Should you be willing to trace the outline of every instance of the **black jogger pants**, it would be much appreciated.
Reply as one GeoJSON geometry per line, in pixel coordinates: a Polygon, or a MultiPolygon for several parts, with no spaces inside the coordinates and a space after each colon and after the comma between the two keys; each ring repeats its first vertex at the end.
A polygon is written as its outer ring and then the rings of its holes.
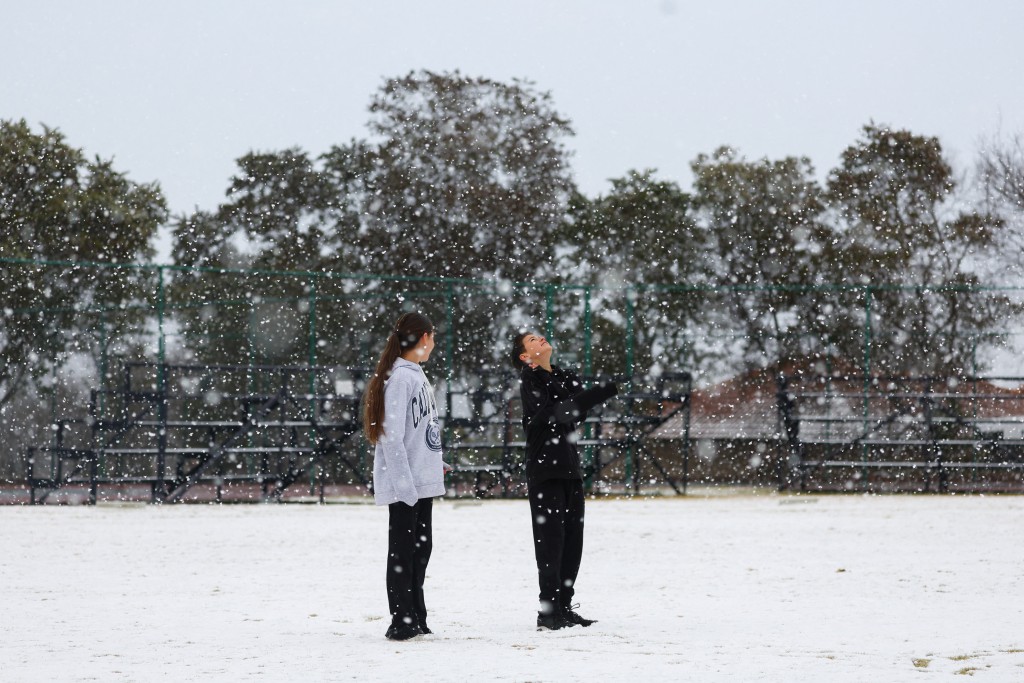
{"type": "Polygon", "coordinates": [[[389,505],[389,537],[386,584],[392,624],[426,625],[427,611],[424,599],[423,588],[427,565],[432,551],[432,498],[423,498],[413,506],[400,502],[389,505]]]}
{"type": "Polygon", "coordinates": [[[582,555],[584,528],[584,499],[583,482],[579,480],[554,479],[529,484],[529,497],[532,519],[535,553],[539,578],[541,610],[568,608],[571,604],[582,555]]]}

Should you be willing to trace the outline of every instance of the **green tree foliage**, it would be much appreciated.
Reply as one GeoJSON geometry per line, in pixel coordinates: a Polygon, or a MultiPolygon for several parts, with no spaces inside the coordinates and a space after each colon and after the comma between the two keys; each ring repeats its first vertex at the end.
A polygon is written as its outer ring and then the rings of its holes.
{"type": "MultiPolygon", "coordinates": [[[[869,123],[860,140],[842,153],[842,164],[829,175],[827,197],[832,213],[832,237],[823,258],[823,278],[833,282],[878,286],[864,292],[871,297],[870,343],[865,351],[864,335],[835,334],[834,340],[848,358],[869,353],[873,369],[883,372],[955,374],[972,373],[975,345],[986,342],[986,335],[1016,310],[1003,296],[967,289],[979,283],[971,265],[990,253],[1004,224],[995,216],[954,207],[957,185],[937,139],[869,123]]],[[[857,319],[859,312],[841,308],[835,313],[857,319]]],[[[866,321],[858,319],[858,327],[866,328],[866,321]]]]}
{"type": "MultiPolygon", "coordinates": [[[[136,262],[151,257],[151,240],[168,211],[157,184],[138,184],[114,169],[111,160],[87,159],[82,151],[69,145],[58,130],[46,128],[36,134],[25,121],[0,121],[0,257],[11,259],[116,262],[136,262]]],[[[92,352],[88,334],[99,326],[97,319],[103,316],[109,336],[123,335],[143,314],[130,312],[153,287],[142,271],[35,266],[2,263],[0,273],[0,406],[10,400],[29,378],[44,373],[69,352],[92,352]]]]}
{"type": "MultiPolygon", "coordinates": [[[[507,294],[512,282],[551,274],[555,238],[573,187],[562,138],[572,133],[568,123],[553,110],[549,96],[520,81],[510,83],[425,71],[386,81],[370,103],[372,139],[334,147],[316,160],[298,149],[243,156],[224,202],[214,213],[198,212],[175,225],[175,258],[178,265],[366,273],[397,278],[478,278],[507,294]]],[[[357,296],[335,280],[270,277],[233,279],[209,271],[180,274],[173,287],[180,306],[177,315],[205,360],[252,359],[253,340],[273,329],[276,338],[314,314],[322,329],[330,330],[333,338],[318,340],[324,359],[361,363],[401,307],[418,307],[439,320],[452,308],[460,340],[459,359],[476,364],[493,360],[504,334],[488,322],[507,307],[499,295],[478,296],[480,287],[442,288],[435,283],[376,283],[357,296]]],[[[299,346],[281,342],[267,346],[276,356],[258,355],[265,361],[300,360],[299,346]]]]}
{"type": "MultiPolygon", "coordinates": [[[[457,342],[449,363],[474,369],[498,364],[512,325],[509,311],[519,305],[508,300],[513,283],[548,277],[553,269],[555,237],[573,187],[563,139],[572,134],[569,123],[554,110],[550,95],[536,90],[526,81],[503,82],[451,73],[443,74],[424,71],[386,81],[371,102],[370,170],[365,177],[364,230],[360,250],[368,271],[385,274],[477,279],[493,285],[488,289],[461,285],[445,291],[434,286],[402,304],[435,310],[434,318],[452,313],[451,330],[457,342]]],[[[393,316],[393,305],[383,298],[367,311],[369,321],[393,316]]],[[[517,290],[520,302],[537,310],[544,302],[530,301],[529,292],[517,290]]]]}
{"type": "Polygon", "coordinates": [[[174,231],[176,264],[189,266],[275,270],[314,270],[324,267],[326,261],[337,260],[341,238],[334,220],[337,194],[329,176],[318,169],[308,154],[297,148],[274,153],[249,153],[238,160],[239,171],[230,181],[226,201],[214,212],[198,212],[177,222],[174,231]]]}
{"type": "Polygon", "coordinates": [[[549,94],[536,92],[528,81],[505,82],[423,71],[387,81],[371,102],[372,168],[366,177],[368,202],[364,210],[368,220],[364,250],[376,273],[524,280],[551,271],[544,267],[552,255],[550,238],[561,223],[573,184],[562,139],[572,134],[569,122],[554,110],[549,94]]]}
{"type": "Polygon", "coordinates": [[[333,178],[322,170],[303,150],[289,149],[272,153],[250,153],[238,160],[239,171],[230,181],[226,202],[213,212],[199,212],[179,220],[173,228],[175,264],[198,269],[178,272],[170,289],[172,306],[192,349],[206,362],[247,362],[302,363],[309,358],[302,331],[310,319],[311,279],[281,275],[220,273],[217,269],[242,269],[267,272],[344,270],[347,245],[354,233],[354,218],[338,207],[346,197],[337,193],[333,178]]]}
{"type": "Polygon", "coordinates": [[[820,190],[809,160],[790,157],[781,160],[748,162],[730,148],[721,148],[711,155],[700,155],[692,164],[694,175],[694,206],[696,223],[706,232],[710,245],[708,267],[717,282],[727,286],[708,299],[708,335],[726,339],[728,352],[739,352],[748,364],[767,365],[788,357],[818,352],[820,344],[807,328],[814,300],[805,287],[815,279],[815,253],[824,233],[819,219],[823,210],[820,190]]]}
{"type": "MultiPolygon", "coordinates": [[[[564,139],[572,134],[569,122],[555,111],[549,94],[536,91],[531,83],[518,80],[504,82],[449,73],[422,71],[386,81],[370,103],[371,161],[365,180],[364,228],[361,249],[368,271],[380,274],[481,279],[494,285],[488,290],[463,285],[447,291],[423,291],[404,305],[437,310],[436,317],[451,315],[451,331],[456,341],[448,362],[463,367],[499,366],[509,329],[494,322],[506,320],[516,298],[537,311],[544,304],[525,290],[512,291],[512,283],[552,276],[556,238],[573,186],[564,139]]],[[[392,317],[394,308],[383,299],[367,315],[369,320],[392,317]]]]}
{"type": "Polygon", "coordinates": [[[210,271],[177,274],[172,290],[184,330],[205,343],[206,360],[366,363],[398,309],[414,307],[453,324],[452,366],[477,367],[499,361],[507,326],[539,324],[550,307],[566,326],[553,332],[564,348],[581,345],[582,323],[589,319],[595,343],[594,370],[694,366],[732,357],[756,365],[815,354],[841,355],[847,363],[869,357],[875,369],[917,371],[961,369],[977,343],[1010,309],[1003,298],[966,292],[978,279],[974,266],[992,249],[1004,228],[992,215],[954,207],[956,182],[936,140],[869,124],[822,188],[806,158],[749,161],[727,147],[695,159],[693,195],[647,171],[612,180],[610,192],[592,199],[574,191],[564,144],[571,126],[532,85],[422,71],[386,81],[370,102],[370,138],[336,146],[317,159],[298,149],[245,155],[220,208],[182,218],[175,227],[175,258],[180,265],[285,271],[348,272],[383,276],[391,281],[341,282],[330,278],[226,276],[210,271]],[[542,286],[549,281],[581,288],[555,296],[542,286]],[[483,279],[484,286],[435,282],[438,277],[483,279]],[[314,325],[320,333],[311,341],[305,331],[314,325]]]}
{"type": "MultiPolygon", "coordinates": [[[[705,233],[697,229],[691,216],[691,198],[674,182],[655,179],[652,169],[611,180],[611,192],[591,200],[578,193],[572,199],[560,240],[559,281],[599,286],[592,299],[595,370],[611,373],[624,373],[628,345],[625,337],[628,326],[635,334],[632,370],[645,371],[655,366],[666,367],[692,366],[696,361],[693,342],[689,333],[702,306],[703,294],[682,288],[706,281],[705,233]],[[643,288],[638,295],[627,300],[625,286],[643,288]]],[[[567,312],[571,319],[579,320],[579,315],[567,312]]]]}

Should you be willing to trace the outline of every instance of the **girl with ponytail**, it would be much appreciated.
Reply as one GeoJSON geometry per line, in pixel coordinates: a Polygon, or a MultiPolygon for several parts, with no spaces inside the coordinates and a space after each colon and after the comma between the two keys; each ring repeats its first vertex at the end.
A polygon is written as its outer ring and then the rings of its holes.
{"type": "Polygon", "coordinates": [[[386,582],[391,621],[385,635],[390,640],[405,640],[431,632],[426,623],[427,612],[423,595],[424,578],[432,547],[432,498],[445,494],[444,475],[449,468],[442,460],[440,428],[433,389],[419,365],[428,360],[434,347],[434,327],[430,320],[420,313],[410,312],[401,316],[390,331],[385,348],[365,392],[363,421],[366,438],[374,448],[373,488],[375,504],[389,507],[389,537],[386,582]]]}

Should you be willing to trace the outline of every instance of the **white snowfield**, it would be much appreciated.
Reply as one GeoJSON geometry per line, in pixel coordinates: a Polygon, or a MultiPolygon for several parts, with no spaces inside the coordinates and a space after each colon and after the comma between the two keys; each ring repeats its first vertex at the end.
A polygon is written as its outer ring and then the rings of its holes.
{"type": "Polygon", "coordinates": [[[795,496],[767,494],[653,499],[588,501],[586,548],[578,588],[579,612],[600,622],[559,632],[536,632],[536,581],[526,501],[435,502],[435,544],[426,589],[432,635],[399,644],[384,639],[387,605],[384,586],[387,510],[363,504],[304,505],[29,507],[0,507],[0,680],[7,681],[681,681],[910,681],[947,680],[1024,681],[1024,497],[900,496],[795,496]]]}

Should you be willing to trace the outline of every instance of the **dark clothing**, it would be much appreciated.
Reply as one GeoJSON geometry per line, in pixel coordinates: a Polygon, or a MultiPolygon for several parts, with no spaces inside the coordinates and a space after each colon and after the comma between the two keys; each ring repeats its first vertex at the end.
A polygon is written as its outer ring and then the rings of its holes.
{"type": "Polygon", "coordinates": [[[426,625],[427,612],[424,600],[423,589],[426,570],[432,550],[432,498],[421,498],[413,507],[401,502],[389,504],[389,541],[386,584],[390,610],[393,625],[426,625]]]}
{"type": "Polygon", "coordinates": [[[542,604],[549,604],[557,610],[570,608],[574,593],[574,586],[578,573],[582,555],[584,531],[584,495],[582,480],[552,479],[529,485],[529,499],[531,508],[535,551],[542,604]]]}
{"type": "Polygon", "coordinates": [[[526,471],[528,484],[554,479],[583,479],[582,470],[573,432],[585,418],[587,411],[616,394],[617,390],[614,384],[604,384],[585,391],[579,378],[575,373],[553,365],[551,373],[539,367],[523,369],[521,375],[521,394],[523,406],[523,423],[526,436],[526,471]]]}
{"type": "Polygon", "coordinates": [[[524,368],[521,374],[521,389],[524,429],[526,433],[526,468],[542,613],[559,612],[570,607],[582,555],[585,505],[582,470],[574,432],[589,410],[618,393],[615,384],[603,384],[585,391],[576,373],[552,365],[552,372],[539,368],[524,368]]]}

